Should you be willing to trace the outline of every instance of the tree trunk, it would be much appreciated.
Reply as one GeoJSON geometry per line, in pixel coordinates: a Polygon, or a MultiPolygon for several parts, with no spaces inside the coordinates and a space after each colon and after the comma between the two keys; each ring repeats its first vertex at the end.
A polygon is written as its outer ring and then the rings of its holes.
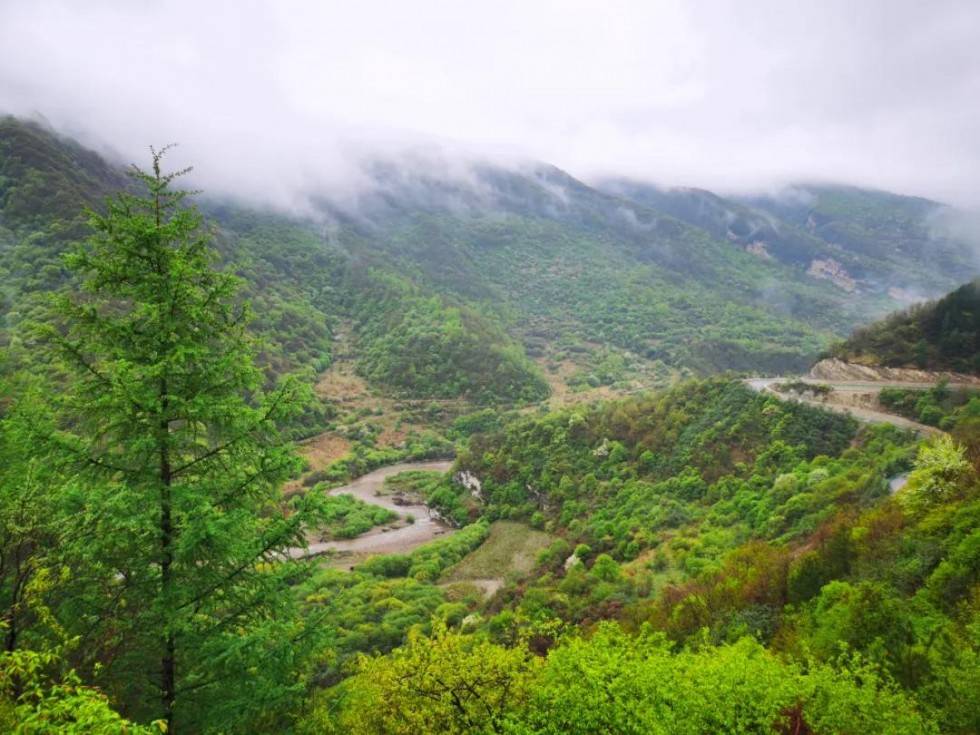
{"type": "MultiPolygon", "coordinates": [[[[171,494],[172,474],[169,449],[169,430],[167,388],[166,378],[160,380],[160,395],[161,417],[159,426],[160,434],[160,456],[159,460],[161,487],[160,510],[161,554],[161,596],[165,610],[171,601],[173,550],[172,502],[171,494]]],[[[161,690],[163,713],[169,735],[173,735],[173,722],[176,687],[176,643],[169,616],[164,621],[166,632],[163,642],[163,653],[161,663],[161,690]]]]}

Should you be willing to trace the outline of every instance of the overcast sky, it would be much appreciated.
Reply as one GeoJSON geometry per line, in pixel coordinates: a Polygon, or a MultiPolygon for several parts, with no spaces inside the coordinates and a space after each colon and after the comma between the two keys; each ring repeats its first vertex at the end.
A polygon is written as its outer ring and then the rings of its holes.
{"type": "Polygon", "coordinates": [[[353,159],[366,152],[390,153],[407,145],[446,146],[498,156],[547,160],[585,178],[612,174],[724,190],[769,187],[800,179],[831,179],[925,195],[959,204],[980,207],[980,2],[882,0],[737,2],[537,2],[533,0],[278,2],[0,0],[0,111],[44,115],[55,127],[134,159],[148,144],[177,140],[205,188],[282,201],[307,188],[357,186],[353,159]]]}

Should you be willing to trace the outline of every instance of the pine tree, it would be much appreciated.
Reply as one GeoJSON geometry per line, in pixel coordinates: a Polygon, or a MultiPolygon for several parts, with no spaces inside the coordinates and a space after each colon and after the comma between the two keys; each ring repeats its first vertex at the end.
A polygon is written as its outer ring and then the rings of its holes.
{"type": "Polygon", "coordinates": [[[3,652],[12,653],[26,645],[38,645],[46,637],[38,630],[38,616],[32,608],[36,602],[37,584],[42,576],[58,567],[56,559],[66,521],[59,502],[63,480],[44,459],[34,455],[34,436],[46,419],[34,386],[0,380],[0,395],[13,395],[16,390],[19,398],[0,409],[0,638],[3,652]]]}
{"type": "Polygon", "coordinates": [[[48,339],[62,358],[67,373],[63,407],[71,421],[57,439],[79,472],[78,535],[90,562],[92,583],[70,603],[98,682],[122,702],[127,716],[165,720],[171,732],[229,722],[254,710],[269,711],[294,688],[295,667],[302,650],[291,642],[304,634],[290,588],[309,567],[286,559],[288,548],[302,545],[314,500],[299,500],[287,509],[278,488],[297,468],[297,458],[275,427],[299,402],[297,384],[287,383],[273,391],[263,392],[263,375],[253,362],[254,346],[246,331],[248,308],[237,300],[238,279],[212,267],[216,256],[199,212],[188,204],[189,193],[172,187],[176,174],[160,170],[164,150],[152,152],[152,170],[132,169],[142,194],[123,192],[108,200],[104,214],[91,213],[92,238],[68,257],[68,265],[81,281],[80,293],[59,298],[60,327],[48,329],[48,339]]]}

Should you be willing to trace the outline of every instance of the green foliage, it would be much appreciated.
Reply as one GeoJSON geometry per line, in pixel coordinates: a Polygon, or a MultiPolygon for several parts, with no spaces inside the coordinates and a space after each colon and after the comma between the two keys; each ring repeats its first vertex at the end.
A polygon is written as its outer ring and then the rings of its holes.
{"type": "Polygon", "coordinates": [[[357,675],[346,683],[337,701],[337,718],[323,720],[348,733],[440,733],[500,732],[517,734],[664,733],[745,732],[863,732],[875,730],[887,711],[889,732],[915,734],[939,731],[906,695],[899,693],[873,668],[854,658],[834,668],[817,665],[805,668],[785,663],[748,639],[733,645],[672,653],[664,638],[646,633],[631,638],[612,625],[601,626],[590,639],[575,637],[560,643],[542,659],[534,657],[524,645],[504,647],[473,636],[461,635],[437,628],[432,638],[412,637],[408,645],[387,657],[362,659],[357,675]]]}
{"type": "Polygon", "coordinates": [[[406,647],[385,658],[361,659],[359,675],[349,683],[349,705],[345,710],[341,725],[350,733],[451,733],[458,734],[500,731],[512,709],[521,704],[528,696],[528,674],[533,662],[525,651],[447,632],[444,628],[437,628],[432,638],[411,637],[406,647]]]}
{"type": "MultiPolygon", "coordinates": [[[[473,437],[457,464],[480,479],[487,517],[542,517],[569,540],[583,542],[576,553],[587,563],[564,565],[568,550],[539,554],[539,576],[525,580],[508,600],[516,619],[539,622],[554,619],[586,625],[610,617],[632,627],[648,622],[675,642],[724,644],[749,636],[783,656],[807,678],[814,705],[802,705],[799,695],[773,711],[807,724],[814,732],[872,728],[880,706],[909,714],[908,732],[938,726],[944,732],[971,732],[979,702],[962,681],[980,649],[972,636],[980,572],[980,548],[975,531],[977,478],[962,449],[945,437],[916,450],[916,437],[887,426],[856,428],[847,419],[753,394],[735,382],[690,382],[665,393],[514,421],[500,430],[473,437]],[[912,478],[896,500],[888,496],[886,481],[914,466],[912,478]],[[897,501],[938,483],[947,489],[912,507],[897,501]],[[819,693],[838,677],[858,687],[860,693],[819,693]],[[859,652],[862,663],[840,661],[844,648],[859,652]],[[838,709],[838,697],[858,702],[838,709]]],[[[602,727],[615,730],[633,708],[611,704],[602,727]]],[[[498,640],[511,640],[496,621],[483,628],[498,640]]],[[[573,703],[543,708],[541,724],[573,703]]],[[[711,660],[719,658],[725,646],[711,650],[711,660]]],[[[724,713],[727,703],[707,707],[724,713]]],[[[738,695],[730,706],[747,706],[738,695]]]]}
{"type": "Polygon", "coordinates": [[[407,557],[374,557],[368,571],[342,571],[330,569],[322,571],[313,579],[302,586],[300,593],[308,616],[320,621],[329,628],[329,645],[316,673],[317,682],[335,684],[344,675],[350,662],[360,653],[386,652],[401,644],[410,630],[417,627],[428,630],[430,620],[446,599],[443,591],[438,586],[403,577],[408,568],[407,557]],[[406,561],[401,569],[393,570],[391,564],[406,561]]]}
{"type": "Polygon", "coordinates": [[[92,239],[72,252],[67,264],[78,277],[81,293],[57,298],[58,319],[38,328],[62,374],[57,430],[35,435],[49,459],[74,480],[66,501],[75,522],[68,550],[78,580],[54,609],[61,625],[81,639],[82,663],[96,672],[94,679],[137,720],[158,719],[196,729],[227,727],[251,716],[272,717],[295,693],[291,662],[303,659],[303,647],[283,655],[303,626],[294,599],[283,591],[304,572],[302,563],[269,563],[302,540],[315,515],[315,497],[293,503],[289,514],[284,513],[278,486],[298,468],[298,459],[276,431],[276,422],[289,414],[298,386],[288,383],[266,395],[245,327],[248,311],[234,303],[237,279],[210,266],[215,257],[197,211],[186,206],[186,194],[170,187],[174,175],[160,172],[160,154],[154,154],[152,172],[134,171],[143,195],[123,193],[108,201],[105,214],[91,214],[92,239]]]}
{"type": "Polygon", "coordinates": [[[360,573],[385,577],[408,576],[422,582],[435,582],[444,570],[456,563],[485,540],[489,534],[489,524],[484,521],[479,521],[443,538],[436,540],[417,548],[407,555],[374,556],[356,568],[360,573]]]}
{"type": "MultiPolygon", "coordinates": [[[[37,431],[50,430],[52,418],[47,411],[38,385],[32,380],[25,380],[16,386],[20,393],[18,400],[6,407],[5,415],[0,416],[0,617],[5,650],[13,651],[22,646],[47,646],[52,644],[49,631],[37,609],[45,603],[51,575],[58,577],[71,558],[62,551],[71,541],[71,513],[66,497],[70,484],[51,464],[37,454],[37,431]]],[[[15,388],[0,381],[0,389],[15,388]]]]}
{"type": "MultiPolygon", "coordinates": [[[[67,139],[52,140],[54,134],[35,123],[24,123],[10,116],[0,117],[0,194],[4,222],[17,227],[49,226],[62,220],[68,220],[80,225],[82,209],[96,203],[100,197],[121,186],[125,182],[119,172],[100,159],[98,155],[67,139]]],[[[78,232],[65,231],[54,226],[53,231],[62,237],[70,237],[78,232]]]]}
{"type": "Polygon", "coordinates": [[[349,494],[328,495],[320,507],[320,522],[317,527],[323,539],[347,539],[356,537],[377,526],[392,522],[398,518],[398,514],[385,508],[367,503],[349,494]]]}
{"type": "Polygon", "coordinates": [[[93,688],[84,686],[76,673],[71,670],[54,679],[49,672],[63,664],[56,652],[41,652],[22,649],[0,653],[0,730],[17,735],[60,735],[64,733],[75,733],[89,735],[147,735],[164,733],[166,729],[164,723],[160,722],[144,727],[128,721],[112,708],[105,695],[93,688]]]}
{"type": "Polygon", "coordinates": [[[449,306],[439,297],[425,297],[407,281],[392,275],[373,271],[363,275],[364,283],[354,281],[361,370],[372,380],[421,397],[448,398],[466,397],[480,403],[537,400],[548,395],[547,385],[537,369],[523,354],[523,350],[496,325],[469,308],[449,306]]]}
{"type": "Polygon", "coordinates": [[[767,492],[781,474],[796,470],[801,462],[821,454],[838,455],[854,435],[854,421],[801,405],[770,400],[735,382],[719,381],[689,382],[661,394],[630,399],[596,408],[566,410],[540,418],[517,420],[500,433],[474,436],[458,460],[458,467],[482,479],[486,515],[493,518],[531,517],[537,513],[580,536],[598,551],[610,551],[618,558],[632,558],[655,543],[659,534],[717,517],[719,525],[731,527],[734,514],[755,533],[799,533],[814,526],[836,496],[836,488],[829,484],[808,504],[798,495],[767,492]]]}
{"type": "Polygon", "coordinates": [[[966,405],[977,396],[977,391],[968,389],[950,390],[946,381],[940,381],[936,386],[928,390],[887,387],[881,389],[878,400],[889,411],[925,424],[946,429],[950,428],[970,412],[966,405]]]}
{"type": "Polygon", "coordinates": [[[86,233],[84,208],[96,205],[107,193],[126,187],[125,177],[96,154],[67,139],[58,138],[37,124],[22,122],[10,116],[0,116],[0,281],[0,325],[18,321],[36,307],[38,294],[60,287],[68,277],[60,258],[66,244],[77,240],[86,233]]]}
{"type": "Polygon", "coordinates": [[[823,659],[830,659],[843,650],[857,649],[884,663],[889,656],[893,658],[906,650],[912,635],[909,616],[900,597],[889,586],[867,581],[856,584],[840,581],[832,581],[825,585],[813,603],[809,619],[813,628],[808,633],[807,639],[814,652],[823,659]]]}
{"type": "Polygon", "coordinates": [[[489,525],[484,521],[478,521],[445,538],[437,540],[416,549],[409,555],[410,563],[408,575],[421,581],[436,581],[443,571],[461,560],[464,556],[482,543],[489,534],[489,525]]]}
{"type": "Polygon", "coordinates": [[[968,373],[980,373],[980,285],[980,281],[973,281],[962,286],[936,301],[914,306],[905,311],[895,313],[883,320],[857,330],[848,340],[833,347],[831,354],[847,361],[892,367],[912,367],[934,370],[950,370],[968,373]]]}
{"type": "Polygon", "coordinates": [[[420,499],[424,499],[427,491],[433,484],[443,479],[444,473],[431,470],[407,470],[384,478],[383,489],[384,494],[396,494],[420,499]]]}
{"type": "MultiPolygon", "coordinates": [[[[492,214],[457,217],[440,214],[417,214],[396,230],[386,250],[410,271],[418,270],[441,291],[471,299],[477,296],[484,313],[501,314],[505,324],[516,315],[532,352],[539,353],[565,340],[610,345],[662,364],[707,372],[720,369],[782,371],[802,368],[825,342],[825,332],[796,321],[793,314],[767,312],[757,286],[773,277],[767,265],[676,221],[642,234],[646,252],[637,232],[614,220],[606,233],[539,213],[502,216],[492,214]]],[[[623,373],[615,352],[597,350],[594,383],[617,380],[623,373]]],[[[813,290],[806,284],[790,299],[808,311],[813,290]]],[[[835,309],[811,311],[822,320],[835,309]]],[[[779,276],[788,282],[796,278],[788,272],[779,276]]],[[[590,372],[579,377],[588,384],[590,372]]]]}
{"type": "Polygon", "coordinates": [[[903,496],[915,505],[926,506],[940,502],[963,489],[970,479],[972,469],[965,456],[965,450],[949,436],[944,434],[930,443],[924,444],[920,447],[915,463],[915,470],[910,474],[908,487],[903,496]]]}
{"type": "Polygon", "coordinates": [[[924,199],[847,186],[796,185],[779,194],[746,198],[724,198],[705,190],[685,188],[664,188],[633,181],[605,182],[602,187],[617,195],[650,206],[709,232],[715,237],[764,259],[794,265],[805,271],[816,261],[834,261],[850,278],[865,279],[864,287],[874,284],[900,284],[905,288],[930,292],[942,289],[973,267],[973,253],[968,244],[942,234],[941,222],[950,211],[941,204],[924,199]]]}
{"type": "MultiPolygon", "coordinates": [[[[119,191],[136,191],[131,180],[97,155],[36,125],[6,117],[0,118],[0,244],[0,344],[19,346],[23,337],[19,329],[25,321],[44,319],[43,300],[50,291],[76,286],[73,273],[64,266],[63,256],[93,232],[86,211],[90,208],[102,212],[104,196],[119,191]]],[[[329,283],[337,280],[338,260],[311,231],[281,218],[243,214],[232,209],[216,207],[228,224],[216,233],[215,247],[221,259],[244,278],[244,293],[253,300],[255,317],[250,332],[262,338],[256,355],[270,382],[290,371],[305,370],[311,374],[328,363],[330,355],[330,320],[325,313],[335,298],[329,283]]],[[[312,434],[329,420],[329,408],[311,404],[290,418],[290,434],[297,437],[312,434]]],[[[10,368],[22,361],[35,366],[43,360],[37,353],[21,354],[17,352],[10,368]]]]}
{"type": "Polygon", "coordinates": [[[484,433],[501,428],[506,421],[507,414],[499,410],[487,408],[459,416],[453,422],[451,429],[452,434],[457,437],[467,437],[475,433],[484,433]]]}
{"type": "Polygon", "coordinates": [[[816,732],[857,732],[873,729],[883,708],[896,718],[888,727],[895,732],[927,732],[933,729],[904,696],[897,694],[869,668],[858,665],[856,671],[815,667],[805,673],[795,666],[784,664],[753,642],[744,640],[734,645],[673,654],[662,638],[646,635],[631,639],[612,626],[604,626],[589,640],[575,639],[550,652],[526,722],[514,730],[518,732],[543,733],[580,733],[603,732],[644,733],[764,732],[800,730],[808,725],[816,732]]]}
{"type": "Polygon", "coordinates": [[[477,519],[480,514],[480,507],[473,494],[462,485],[453,481],[442,473],[423,471],[410,471],[386,478],[385,485],[387,490],[402,493],[407,493],[409,497],[419,500],[438,512],[441,518],[453,525],[461,526],[477,519]]]}

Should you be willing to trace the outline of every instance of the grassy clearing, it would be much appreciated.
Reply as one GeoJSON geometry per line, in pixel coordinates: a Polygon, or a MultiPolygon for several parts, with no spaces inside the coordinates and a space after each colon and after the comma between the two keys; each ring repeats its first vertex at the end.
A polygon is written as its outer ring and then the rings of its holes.
{"type": "Polygon", "coordinates": [[[443,574],[442,582],[456,582],[472,580],[501,579],[512,573],[525,574],[533,568],[538,553],[554,540],[553,536],[544,532],[535,530],[524,524],[510,521],[498,521],[491,525],[490,534],[484,543],[443,574]]]}
{"type": "Polygon", "coordinates": [[[346,539],[355,538],[377,526],[393,522],[398,519],[398,514],[385,508],[364,502],[348,494],[324,497],[325,509],[325,524],[320,528],[321,540],[346,539]]]}
{"type": "Polygon", "coordinates": [[[432,485],[440,482],[443,478],[445,473],[431,470],[408,470],[385,478],[382,489],[378,493],[382,495],[390,495],[399,494],[407,498],[424,500],[432,485]]]}

